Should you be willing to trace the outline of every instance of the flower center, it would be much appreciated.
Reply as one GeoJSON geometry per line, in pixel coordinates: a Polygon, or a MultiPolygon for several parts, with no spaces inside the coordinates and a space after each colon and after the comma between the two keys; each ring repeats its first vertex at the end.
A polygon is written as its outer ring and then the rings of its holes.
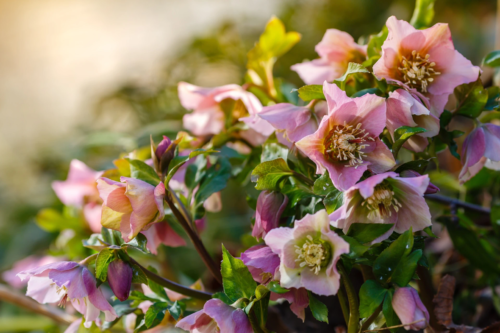
{"type": "Polygon", "coordinates": [[[357,167],[363,163],[364,152],[362,151],[368,144],[364,144],[367,140],[374,141],[373,137],[370,137],[368,132],[361,128],[362,124],[358,123],[356,127],[348,125],[344,122],[344,125],[337,125],[329,132],[324,141],[325,154],[331,158],[331,159],[349,162],[345,167],[357,167]]]}
{"type": "Polygon", "coordinates": [[[404,55],[401,61],[401,67],[398,67],[402,74],[405,82],[404,83],[411,87],[421,91],[422,92],[427,92],[428,85],[434,81],[434,77],[442,73],[435,71],[435,62],[429,61],[430,55],[426,54],[424,58],[421,57],[419,53],[415,50],[413,50],[410,57],[407,59],[404,55]]]}
{"type": "Polygon", "coordinates": [[[57,285],[56,290],[57,294],[61,294],[61,292],[63,296],[61,299],[58,304],[59,307],[65,307],[68,299],[67,290],[67,289],[64,285],[60,287],[58,286],[57,285]]]}
{"type": "Polygon", "coordinates": [[[295,251],[298,255],[296,262],[300,262],[300,267],[308,266],[312,272],[318,275],[320,269],[328,263],[330,255],[329,246],[321,241],[314,241],[311,235],[308,235],[306,240],[302,247],[295,245],[295,251]]]}
{"type": "Polygon", "coordinates": [[[369,219],[376,217],[381,218],[385,218],[391,216],[392,212],[391,208],[394,208],[395,212],[398,212],[399,208],[403,206],[401,204],[394,196],[394,192],[391,185],[384,182],[375,187],[373,195],[368,198],[362,202],[362,206],[366,206],[369,211],[368,216],[369,219]]]}

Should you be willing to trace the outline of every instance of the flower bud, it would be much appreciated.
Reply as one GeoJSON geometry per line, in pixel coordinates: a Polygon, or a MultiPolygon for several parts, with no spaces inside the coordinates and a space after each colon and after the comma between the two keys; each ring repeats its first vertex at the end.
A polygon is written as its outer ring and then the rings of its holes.
{"type": "Polygon", "coordinates": [[[417,291],[409,286],[404,288],[397,288],[393,296],[392,303],[393,308],[400,320],[406,330],[420,330],[426,328],[430,319],[429,314],[426,308],[420,299],[417,291]]]}
{"type": "Polygon", "coordinates": [[[110,263],[108,267],[108,282],[113,292],[118,299],[123,302],[128,299],[131,287],[133,274],[132,268],[129,265],[129,264],[120,259],[118,259],[110,263]]]}
{"type": "Polygon", "coordinates": [[[171,141],[167,136],[163,136],[163,140],[158,144],[158,146],[155,151],[155,154],[158,160],[161,160],[162,156],[166,151],[171,144],[171,141]]]}
{"type": "Polygon", "coordinates": [[[269,191],[262,191],[258,198],[257,203],[254,228],[253,226],[252,236],[258,238],[263,238],[271,230],[278,227],[280,218],[288,202],[288,198],[281,193],[269,191]]]}
{"type": "MultiPolygon", "coordinates": [[[[419,173],[413,170],[406,170],[400,173],[401,177],[408,178],[418,177],[421,176],[419,173]]],[[[429,181],[429,185],[428,185],[424,194],[434,194],[440,191],[440,189],[435,185],[430,182],[429,181]]]]}

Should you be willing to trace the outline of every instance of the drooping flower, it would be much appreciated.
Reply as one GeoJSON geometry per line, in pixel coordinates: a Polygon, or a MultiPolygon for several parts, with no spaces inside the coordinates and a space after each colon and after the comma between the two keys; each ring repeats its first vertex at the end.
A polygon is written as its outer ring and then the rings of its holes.
{"type": "Polygon", "coordinates": [[[9,270],[3,272],[2,276],[3,280],[11,286],[15,288],[21,288],[26,285],[27,281],[22,281],[17,275],[18,273],[32,269],[38,267],[59,261],[64,259],[59,257],[47,256],[40,257],[36,256],[30,256],[25,258],[14,263],[13,267],[9,270]]]}
{"type": "Polygon", "coordinates": [[[222,332],[249,333],[253,332],[251,325],[245,313],[242,309],[236,309],[226,304],[218,299],[211,299],[205,303],[203,309],[188,316],[182,319],[177,323],[176,327],[193,333],[204,332],[222,332]]]}
{"type": "Polygon", "coordinates": [[[462,147],[461,160],[463,167],[460,173],[459,178],[461,184],[467,181],[477,174],[483,167],[483,166],[490,167],[496,162],[500,162],[500,126],[488,123],[489,124],[482,124],[473,130],[467,137],[464,142],[462,147]]]}
{"type": "Polygon", "coordinates": [[[367,169],[377,173],[386,171],[395,165],[395,160],[386,145],[378,138],[386,124],[386,104],[384,99],[375,95],[369,94],[356,98],[350,98],[334,84],[325,83],[322,87],[328,103],[329,114],[323,118],[316,132],[305,137],[296,143],[296,146],[316,164],[318,174],[323,174],[327,169],[334,186],[341,190],[346,190],[355,184],[367,169]]]}
{"type": "Polygon", "coordinates": [[[424,151],[428,144],[427,138],[436,136],[439,132],[440,128],[440,123],[439,118],[431,114],[429,110],[409,93],[402,89],[398,89],[392,92],[387,100],[387,128],[394,141],[394,133],[398,128],[403,126],[416,127],[421,127],[428,131],[411,136],[404,144],[403,147],[415,152],[420,152],[424,151]]]}
{"type": "Polygon", "coordinates": [[[431,225],[431,215],[427,204],[423,196],[429,184],[429,177],[426,175],[418,177],[406,178],[399,177],[397,173],[388,172],[382,174],[374,175],[355,185],[343,194],[343,205],[330,215],[331,225],[337,228],[342,228],[345,234],[353,223],[378,223],[395,224],[389,231],[373,242],[382,241],[390,236],[392,232],[403,233],[411,228],[415,231],[419,231],[431,225]]]}
{"type": "Polygon", "coordinates": [[[429,98],[431,106],[431,112],[438,117],[442,113],[449,96],[457,86],[477,80],[480,69],[456,51],[451,37],[451,33],[447,24],[439,23],[427,29],[417,30],[407,22],[395,19],[392,15],[386,22],[389,33],[387,38],[382,47],[382,56],[373,67],[373,72],[379,79],[384,78],[390,81],[415,90],[429,98]]]}
{"type": "Polygon", "coordinates": [[[122,302],[128,299],[132,283],[133,271],[129,264],[124,261],[120,259],[116,259],[109,264],[108,269],[108,273],[107,278],[111,289],[116,297],[122,302]]]}
{"type": "Polygon", "coordinates": [[[283,136],[291,142],[296,142],[304,137],[313,133],[318,129],[318,122],[313,111],[306,107],[301,107],[286,103],[280,103],[275,105],[266,107],[259,114],[260,117],[268,122],[276,129],[283,134],[283,136]]]}
{"type": "Polygon", "coordinates": [[[185,240],[178,234],[174,230],[167,222],[160,222],[152,224],[150,228],[141,232],[141,233],[145,235],[147,239],[147,246],[148,250],[152,253],[156,255],[157,254],[157,250],[160,244],[163,244],[167,246],[174,247],[185,246],[186,244],[185,240]]]}
{"type": "Polygon", "coordinates": [[[67,262],[61,262],[53,263],[21,272],[18,275],[22,280],[29,279],[27,291],[26,295],[31,297],[40,303],[54,303],[59,302],[60,305],[65,305],[67,301],[70,301],[74,308],[85,317],[85,327],[89,328],[93,321],[97,320],[100,313],[100,311],[104,312],[106,321],[113,321],[117,316],[113,308],[103,295],[101,289],[96,287],[96,281],[94,277],[86,267],[75,262],[67,262]]]}
{"type": "Polygon", "coordinates": [[[306,84],[321,84],[325,81],[331,82],[340,77],[346,72],[349,62],[361,63],[366,59],[367,51],[367,45],[363,46],[356,43],[352,37],[348,33],[334,29],[328,29],[320,43],[316,45],[315,50],[319,54],[320,58],[312,61],[300,63],[294,65],[290,68],[297,73],[306,84]]]}
{"type": "Polygon", "coordinates": [[[302,220],[296,221],[293,229],[281,227],[271,230],[264,239],[266,243],[280,258],[280,285],[285,288],[305,288],[319,295],[333,295],[337,293],[339,286],[340,276],[337,270],[336,265],[340,255],[349,252],[349,244],[334,232],[330,230],[328,215],[325,210],[321,210],[313,215],[306,215],[302,220]]]}
{"type": "Polygon", "coordinates": [[[241,120],[248,124],[256,133],[262,138],[269,136],[274,130],[268,123],[257,116],[263,107],[260,102],[252,93],[248,92],[241,87],[233,84],[214,88],[208,88],[198,87],[184,82],[180,82],[178,88],[179,98],[183,107],[189,110],[193,110],[192,113],[184,115],[183,122],[184,127],[196,135],[202,136],[213,134],[219,134],[225,127],[225,122],[226,116],[220,104],[225,100],[232,100],[236,101],[231,117],[235,120],[241,120]]]}
{"type": "Polygon", "coordinates": [[[106,178],[101,178],[97,180],[99,193],[103,201],[103,209],[102,213],[101,224],[107,228],[120,231],[124,240],[128,241],[132,239],[149,224],[162,221],[164,217],[164,203],[165,189],[164,185],[161,181],[156,187],[139,179],[125,177],[121,177],[121,182],[117,182],[106,178]]]}
{"type": "Polygon", "coordinates": [[[285,209],[288,202],[288,197],[278,192],[268,191],[262,191],[259,195],[257,202],[254,228],[253,226],[252,236],[259,239],[264,237],[271,230],[278,227],[281,215],[285,209]]]}
{"type": "Polygon", "coordinates": [[[417,331],[426,328],[430,319],[428,311],[420,299],[417,291],[409,286],[404,288],[397,288],[393,296],[392,303],[393,308],[400,320],[406,330],[413,330],[417,331]]]}

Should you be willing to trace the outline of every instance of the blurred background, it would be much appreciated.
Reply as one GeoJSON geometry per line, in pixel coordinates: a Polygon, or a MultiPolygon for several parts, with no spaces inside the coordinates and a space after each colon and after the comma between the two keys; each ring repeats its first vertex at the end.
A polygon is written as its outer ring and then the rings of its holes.
{"type": "MultiPolygon", "coordinates": [[[[277,62],[275,74],[299,87],[303,84],[297,75],[289,69],[292,64],[317,57],[314,48],[329,27],[347,31],[357,39],[379,31],[390,14],[409,21],[414,7],[414,0],[209,0],[99,0],[26,0],[0,1],[0,270],[8,269],[16,261],[34,253],[42,253],[57,235],[40,229],[34,221],[37,212],[44,207],[61,205],[49,185],[53,180],[66,178],[69,162],[76,157],[98,171],[112,167],[112,161],[119,155],[148,144],[150,133],[158,138],[163,134],[173,136],[181,127],[181,119],[184,112],[178,101],[176,89],[179,80],[207,87],[231,83],[242,83],[245,72],[246,55],[272,15],[279,16],[288,29],[302,33],[302,41],[277,62]]],[[[477,66],[485,54],[495,48],[496,0],[437,0],[435,22],[449,22],[456,48],[477,66]]],[[[247,206],[244,193],[236,193],[230,184],[222,193],[224,210],[208,216],[207,229],[203,236],[207,242],[215,244],[234,242],[250,230],[250,220],[253,213],[247,206]]],[[[165,249],[159,254],[175,267],[182,267],[184,283],[192,282],[201,272],[197,260],[189,266],[182,263],[183,253],[193,251],[189,248],[165,249]]],[[[12,318],[29,314],[12,306],[0,303],[0,332],[12,331],[9,325],[12,318]]]]}

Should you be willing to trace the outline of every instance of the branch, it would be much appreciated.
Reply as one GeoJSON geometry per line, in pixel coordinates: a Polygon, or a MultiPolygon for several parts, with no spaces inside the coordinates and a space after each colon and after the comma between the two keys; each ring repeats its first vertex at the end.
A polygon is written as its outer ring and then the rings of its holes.
{"type": "Polygon", "coordinates": [[[68,325],[75,321],[77,318],[55,307],[48,305],[41,304],[22,294],[18,292],[13,290],[2,284],[0,284],[0,299],[26,309],[32,312],[40,314],[45,316],[59,323],[68,325]]]}
{"type": "Polygon", "coordinates": [[[453,199],[442,195],[432,194],[428,194],[424,196],[426,199],[451,206],[455,205],[454,206],[462,208],[486,215],[490,216],[490,209],[474,204],[468,203],[457,199],[453,199]]]}
{"type": "Polygon", "coordinates": [[[137,261],[130,257],[130,261],[134,264],[141,268],[149,279],[158,284],[168,289],[186,296],[198,299],[205,300],[209,300],[212,298],[212,294],[207,292],[197,290],[189,288],[169,280],[162,277],[150,271],[138,263],[137,261]]]}
{"type": "Polygon", "coordinates": [[[342,278],[341,280],[346,290],[347,296],[349,303],[349,320],[347,324],[348,329],[347,332],[350,333],[357,333],[359,329],[359,306],[358,297],[353,287],[346,271],[342,263],[339,262],[337,266],[342,278]]]}

